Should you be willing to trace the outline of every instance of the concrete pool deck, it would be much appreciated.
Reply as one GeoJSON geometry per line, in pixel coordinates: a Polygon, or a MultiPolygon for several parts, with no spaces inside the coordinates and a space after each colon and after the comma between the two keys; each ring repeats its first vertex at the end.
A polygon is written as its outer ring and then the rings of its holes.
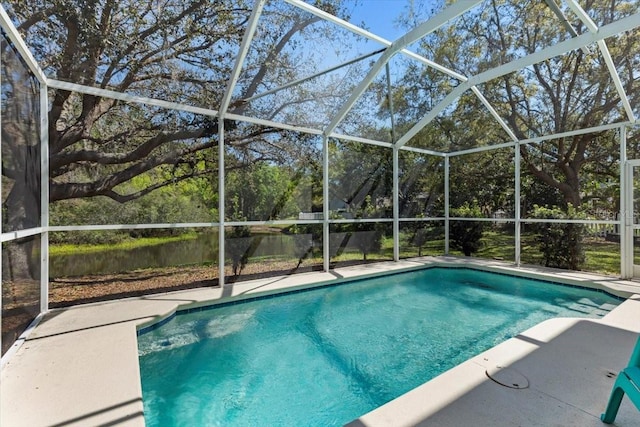
{"type": "MultiPolygon", "coordinates": [[[[138,363],[136,329],[170,316],[177,309],[206,305],[230,298],[241,298],[396,271],[439,265],[449,266],[468,265],[487,270],[548,279],[581,286],[594,286],[622,296],[633,295],[602,319],[553,319],[544,322],[446,372],[425,384],[350,423],[352,427],[375,426],[603,426],[598,415],[603,411],[617,373],[625,366],[640,332],[640,294],[640,284],[591,274],[551,270],[538,267],[518,268],[499,262],[438,257],[416,259],[343,268],[327,273],[310,273],[238,283],[224,288],[203,288],[102,303],[98,303],[49,312],[2,367],[0,385],[0,426],[144,426],[142,399],[138,363]],[[487,372],[512,382],[529,383],[524,389],[509,388],[495,382],[487,376],[487,372]]],[[[625,396],[615,426],[640,426],[640,413],[625,396]]]]}

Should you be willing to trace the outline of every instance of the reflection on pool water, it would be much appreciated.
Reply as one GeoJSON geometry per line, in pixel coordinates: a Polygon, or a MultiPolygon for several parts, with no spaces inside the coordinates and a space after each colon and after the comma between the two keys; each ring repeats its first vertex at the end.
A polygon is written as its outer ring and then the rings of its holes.
{"type": "Polygon", "coordinates": [[[390,275],[351,283],[221,306],[175,316],[168,323],[139,335],[139,350],[146,426],[304,426],[342,425],[433,378],[448,369],[544,320],[555,317],[601,317],[619,304],[618,300],[604,293],[469,269],[431,268],[420,271],[390,275]]]}

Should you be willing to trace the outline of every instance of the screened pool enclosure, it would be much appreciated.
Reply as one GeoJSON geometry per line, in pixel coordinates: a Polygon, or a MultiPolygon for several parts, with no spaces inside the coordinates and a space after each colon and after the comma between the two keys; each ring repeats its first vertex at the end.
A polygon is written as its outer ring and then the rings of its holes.
{"type": "Polygon", "coordinates": [[[640,183],[640,3],[633,1],[550,0],[534,2],[496,0],[447,2],[255,0],[149,1],[70,1],[4,0],[0,16],[2,31],[2,351],[4,355],[33,320],[50,308],[200,286],[220,286],[260,277],[330,270],[338,266],[425,256],[456,255],[601,273],[628,279],[640,274],[640,217],[636,214],[640,183]]]}

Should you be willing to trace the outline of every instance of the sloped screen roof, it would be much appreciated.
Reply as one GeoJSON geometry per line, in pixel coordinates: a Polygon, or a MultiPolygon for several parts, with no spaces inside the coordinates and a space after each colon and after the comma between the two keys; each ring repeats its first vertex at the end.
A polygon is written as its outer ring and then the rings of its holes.
{"type": "Polygon", "coordinates": [[[414,148],[436,153],[449,153],[619,122],[634,122],[640,111],[638,80],[640,76],[640,18],[638,2],[579,2],[575,0],[528,2],[498,0],[443,2],[364,1],[358,4],[343,1],[305,2],[299,0],[273,1],[165,1],[97,3],[91,7],[34,0],[4,1],[4,6],[54,87],[68,83],[204,109],[214,116],[221,112],[269,126],[288,127],[307,132],[414,148]]]}

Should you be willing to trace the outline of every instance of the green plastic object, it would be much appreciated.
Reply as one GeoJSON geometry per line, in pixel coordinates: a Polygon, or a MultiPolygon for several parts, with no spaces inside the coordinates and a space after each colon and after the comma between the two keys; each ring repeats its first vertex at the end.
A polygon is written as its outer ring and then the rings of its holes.
{"type": "Polygon", "coordinates": [[[629,398],[639,411],[640,409],[640,338],[639,338],[632,353],[628,366],[620,372],[613,387],[605,412],[600,417],[603,422],[609,424],[613,423],[615,419],[621,403],[622,399],[626,393],[629,398]]]}

